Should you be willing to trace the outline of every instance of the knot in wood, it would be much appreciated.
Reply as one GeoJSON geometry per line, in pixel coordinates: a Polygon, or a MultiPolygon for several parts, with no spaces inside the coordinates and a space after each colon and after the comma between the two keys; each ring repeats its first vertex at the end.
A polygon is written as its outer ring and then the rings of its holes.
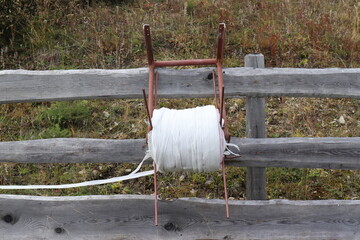
{"type": "Polygon", "coordinates": [[[58,227],[54,229],[57,234],[61,234],[65,232],[65,230],[63,228],[59,227],[58,227]]]}
{"type": "Polygon", "coordinates": [[[8,214],[4,216],[3,219],[6,223],[12,223],[13,222],[13,218],[12,215],[8,214]]]}
{"type": "Polygon", "coordinates": [[[165,224],[164,227],[167,231],[180,231],[181,229],[175,224],[171,222],[169,222],[165,224]]]}

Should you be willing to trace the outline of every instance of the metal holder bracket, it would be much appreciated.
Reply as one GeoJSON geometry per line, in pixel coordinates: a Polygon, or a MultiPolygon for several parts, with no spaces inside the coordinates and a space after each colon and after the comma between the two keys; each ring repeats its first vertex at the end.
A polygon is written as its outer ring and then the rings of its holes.
{"type": "MultiPolygon", "coordinates": [[[[219,108],[220,114],[220,125],[224,131],[225,139],[230,143],[230,136],[228,131],[226,114],[224,90],[223,73],[222,69],[225,34],[226,25],[224,23],[220,23],[218,29],[216,58],[212,59],[193,59],[183,60],[161,61],[155,61],[154,58],[151,37],[150,26],[146,24],[143,27],[148,61],[149,71],[148,100],[146,98],[145,88],[143,89],[143,93],[149,121],[148,132],[152,130],[152,124],[151,120],[153,112],[157,105],[158,77],[158,72],[155,73],[155,68],[159,67],[178,66],[187,66],[212,65],[216,67],[217,79],[217,84],[215,78],[215,73],[213,70],[214,91],[215,105],[219,108]],[[216,96],[219,91],[219,98],[216,96]],[[216,84],[219,88],[217,92],[216,84]]],[[[156,164],[154,161],[154,183],[155,205],[155,225],[158,225],[158,197],[156,164]]],[[[224,193],[226,212],[226,217],[229,218],[229,212],[225,168],[223,156],[222,163],[222,171],[224,186],[224,193]]]]}

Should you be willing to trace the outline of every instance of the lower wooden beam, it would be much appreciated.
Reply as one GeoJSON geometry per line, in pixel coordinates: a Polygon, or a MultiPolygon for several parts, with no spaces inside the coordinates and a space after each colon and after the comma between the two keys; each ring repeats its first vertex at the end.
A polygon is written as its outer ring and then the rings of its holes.
{"type": "MultiPolygon", "coordinates": [[[[347,169],[360,169],[360,137],[355,137],[351,138],[272,138],[256,139],[232,138],[231,142],[239,146],[241,157],[226,160],[226,165],[256,167],[278,167],[301,168],[347,169]]],[[[52,139],[4,142],[0,142],[0,162],[37,163],[123,163],[128,162],[135,163],[139,163],[143,158],[147,149],[145,139],[110,140],[77,138],[67,138],[65,139],[52,139]]]]}
{"type": "Polygon", "coordinates": [[[360,201],[327,200],[319,201],[294,201],[282,200],[256,201],[229,201],[231,219],[225,219],[225,209],[223,200],[211,200],[192,198],[185,198],[172,201],[159,201],[159,226],[154,226],[153,209],[153,196],[129,195],[68,197],[40,197],[30,196],[0,195],[0,235],[5,239],[100,239],[104,240],[111,239],[250,239],[359,239],[360,235],[358,230],[360,223],[360,201]]]}

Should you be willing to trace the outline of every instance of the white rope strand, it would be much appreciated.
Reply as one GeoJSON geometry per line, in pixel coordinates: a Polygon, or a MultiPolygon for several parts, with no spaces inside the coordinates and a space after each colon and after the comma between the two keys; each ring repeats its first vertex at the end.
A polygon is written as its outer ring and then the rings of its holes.
{"type": "Polygon", "coordinates": [[[147,176],[154,174],[154,171],[152,170],[142,172],[138,172],[142,165],[144,161],[145,161],[150,158],[147,154],[135,170],[129,174],[124,176],[116,177],[108,179],[104,179],[88,181],[77,183],[68,184],[52,185],[0,185],[0,189],[17,189],[15,190],[22,189],[63,189],[79,187],[90,186],[105,184],[118,182],[137,178],[147,176]]]}
{"type": "Polygon", "coordinates": [[[154,170],[138,172],[145,161],[151,158],[154,160],[157,166],[157,171],[162,172],[188,171],[201,172],[215,171],[220,169],[223,156],[232,154],[239,156],[239,155],[230,150],[229,146],[233,147],[240,151],[237,145],[226,143],[223,131],[219,123],[220,118],[219,111],[213,105],[198,107],[189,109],[179,110],[164,108],[154,110],[152,119],[153,129],[148,135],[148,143],[149,149],[146,155],[134,171],[127,175],[108,179],[95,180],[69,184],[53,185],[10,185],[0,186],[0,189],[63,189],[112,183],[152,175],[154,170]]]}

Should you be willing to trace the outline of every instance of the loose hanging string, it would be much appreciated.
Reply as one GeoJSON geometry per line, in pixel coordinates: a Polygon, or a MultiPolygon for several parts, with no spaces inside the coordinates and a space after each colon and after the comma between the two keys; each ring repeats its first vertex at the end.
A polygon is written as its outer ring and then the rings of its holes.
{"type": "Polygon", "coordinates": [[[154,170],[138,172],[145,161],[151,159],[155,161],[157,167],[157,171],[162,172],[188,171],[201,172],[215,171],[220,169],[223,155],[238,155],[230,150],[229,145],[240,151],[237,145],[226,143],[223,131],[219,124],[219,111],[212,105],[208,106],[198,107],[189,109],[179,110],[164,108],[154,110],[152,121],[153,125],[153,130],[148,133],[149,144],[148,142],[149,149],[144,158],[134,171],[127,175],[108,179],[96,180],[70,184],[50,185],[0,185],[0,189],[62,189],[113,183],[137,178],[152,175],[154,170]]]}

